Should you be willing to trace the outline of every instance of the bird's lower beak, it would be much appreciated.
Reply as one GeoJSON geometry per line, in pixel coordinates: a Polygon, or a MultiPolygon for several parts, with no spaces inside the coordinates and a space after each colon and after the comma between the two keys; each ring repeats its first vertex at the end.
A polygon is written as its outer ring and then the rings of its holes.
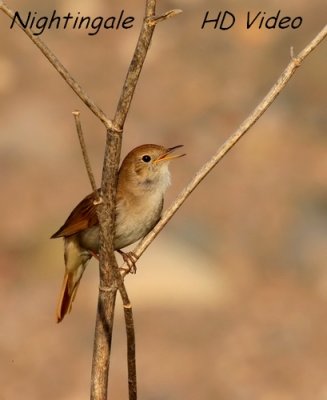
{"type": "Polygon", "coordinates": [[[156,159],[154,162],[157,163],[163,161],[169,161],[173,159],[179,158],[184,156],[187,154],[171,154],[175,149],[183,147],[183,145],[178,145],[167,149],[167,151],[156,159]]]}

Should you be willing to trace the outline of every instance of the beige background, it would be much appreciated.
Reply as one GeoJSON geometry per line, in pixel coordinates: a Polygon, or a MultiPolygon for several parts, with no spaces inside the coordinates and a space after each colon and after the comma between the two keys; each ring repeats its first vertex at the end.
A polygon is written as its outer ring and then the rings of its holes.
{"type": "MultiPolygon", "coordinates": [[[[311,55],[265,115],[210,176],[201,185],[138,263],[138,273],[126,280],[134,307],[137,341],[139,393],[143,400],[207,399],[234,400],[327,400],[327,354],[326,187],[327,169],[326,146],[326,47],[325,43],[311,55]]],[[[17,28],[9,30],[9,18],[0,13],[0,179],[1,183],[0,278],[0,400],[88,399],[98,279],[96,262],[90,262],[71,314],[60,326],[55,324],[54,309],[63,273],[62,241],[49,241],[49,236],[61,225],[74,205],[90,191],[77,140],[71,110],[80,109],[93,166],[99,183],[105,135],[102,126],[72,92],[26,36],[17,28]]],[[[168,193],[166,204],[170,203],[195,172],[236,128],[268,91],[288,62],[292,45],[299,52],[323,26],[326,7],[324,0],[266,1],[264,8],[259,1],[166,1],[158,1],[160,13],[172,8],[183,8],[184,14],[157,27],[126,125],[123,152],[143,143],[156,143],[168,146],[184,144],[188,156],[172,164],[173,184],[168,193]],[[275,14],[280,8],[284,16],[303,16],[303,25],[297,30],[246,30],[243,23],[247,11],[264,11],[275,14]],[[230,31],[200,30],[206,10],[229,10],[236,15],[238,22],[230,31]]],[[[102,32],[91,37],[84,31],[63,30],[46,32],[42,37],[81,84],[104,110],[113,115],[120,90],[137,37],[144,6],[143,1],[32,1],[28,3],[8,0],[11,8],[48,15],[56,8],[58,12],[96,16],[116,15],[123,9],[136,18],[135,29],[102,32]]],[[[116,316],[110,382],[111,399],[126,399],[125,336],[121,309],[118,305],[116,316]]]]}

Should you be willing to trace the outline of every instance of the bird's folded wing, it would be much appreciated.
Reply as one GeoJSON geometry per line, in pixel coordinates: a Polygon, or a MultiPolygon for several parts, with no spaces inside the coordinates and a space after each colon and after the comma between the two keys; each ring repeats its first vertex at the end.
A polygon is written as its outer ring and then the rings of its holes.
{"type": "Polygon", "coordinates": [[[71,213],[62,227],[58,231],[54,233],[51,237],[52,238],[64,237],[72,235],[98,224],[98,220],[94,203],[95,199],[94,192],[84,198],[74,209],[71,213]]]}

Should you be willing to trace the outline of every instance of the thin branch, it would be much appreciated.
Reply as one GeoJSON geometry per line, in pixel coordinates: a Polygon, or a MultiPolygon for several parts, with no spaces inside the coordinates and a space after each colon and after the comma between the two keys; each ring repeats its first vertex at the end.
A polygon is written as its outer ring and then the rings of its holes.
{"type": "Polygon", "coordinates": [[[149,16],[148,21],[150,25],[155,25],[158,23],[168,19],[172,17],[176,16],[181,13],[182,13],[182,10],[178,9],[173,9],[161,15],[162,16],[150,17],[149,16]]]}
{"type": "MultiPolygon", "coordinates": [[[[111,287],[116,280],[118,266],[114,256],[113,243],[117,177],[123,135],[107,128],[105,153],[103,166],[101,187],[103,195],[104,204],[98,208],[98,216],[101,228],[100,267],[100,287],[111,287]]],[[[103,400],[107,399],[108,376],[110,360],[116,291],[99,291],[98,307],[94,339],[94,347],[91,377],[91,400],[103,400]],[[109,307],[103,306],[109,303],[109,307]]],[[[137,44],[129,68],[115,114],[114,125],[122,132],[138,79],[149,46],[153,31],[148,29],[148,24],[143,23],[137,44]]],[[[148,0],[146,4],[146,14],[154,15],[155,10],[155,1],[148,0]]]]}
{"type": "MultiPolygon", "coordinates": [[[[125,80],[114,118],[112,126],[107,129],[106,146],[103,168],[101,188],[104,202],[97,209],[101,228],[100,267],[100,287],[111,288],[116,281],[123,299],[126,291],[119,275],[118,266],[115,259],[113,245],[116,191],[119,160],[121,151],[122,135],[124,125],[141,71],[148,51],[155,26],[149,23],[149,18],[155,17],[156,0],[146,0],[146,7],[145,16],[136,47],[125,80]]],[[[98,310],[95,330],[94,353],[92,367],[91,392],[91,400],[105,400],[107,396],[108,373],[111,349],[111,344],[116,290],[103,291],[99,290],[98,310]]],[[[135,336],[132,309],[124,306],[128,345],[128,356],[129,390],[130,400],[136,400],[135,336]]]]}
{"type": "Polygon", "coordinates": [[[136,367],[135,339],[135,334],[133,314],[132,306],[130,301],[125,287],[123,281],[123,279],[118,272],[120,281],[119,282],[119,289],[123,304],[126,331],[127,341],[127,356],[128,376],[129,396],[129,400],[137,400],[137,390],[136,367]]]}
{"type": "Polygon", "coordinates": [[[118,104],[113,123],[117,128],[122,130],[128,113],[135,90],[146,56],[155,27],[154,25],[150,25],[148,19],[154,17],[156,8],[156,0],[146,0],[146,5],[145,16],[135,50],[127,73],[118,104]]]}
{"type": "MultiPolygon", "coordinates": [[[[178,196],[168,210],[163,214],[161,219],[155,227],[141,242],[133,251],[136,257],[139,258],[159,233],[169,221],[199,184],[238,141],[255,123],[269,107],[286,85],[292,76],[303,61],[325,38],[327,34],[327,24],[316,36],[296,57],[292,57],[290,62],[268,93],[249,116],[243,122],[239,127],[223,144],[209,161],[205,163],[202,167],[196,174],[187,186],[178,196]]],[[[125,262],[121,268],[121,273],[124,277],[130,269],[125,262]]]]}
{"type": "MultiPolygon", "coordinates": [[[[111,121],[101,109],[72,76],[55,55],[39,37],[34,35],[32,30],[28,28],[24,28],[15,18],[15,22],[33,42],[40,50],[66,82],[79,97],[86,105],[103,123],[107,129],[110,128],[114,129],[111,121]]],[[[0,2],[0,9],[8,16],[14,21],[14,13],[4,2],[0,2]]]]}
{"type": "Polygon", "coordinates": [[[80,119],[80,112],[78,111],[74,111],[73,113],[77,132],[81,148],[84,161],[84,162],[92,189],[96,197],[96,205],[101,203],[100,202],[102,201],[98,191],[94,176],[89,159],[85,142],[80,119]]]}
{"type": "Polygon", "coordinates": [[[100,288],[109,288],[112,290],[99,290],[96,322],[94,338],[94,342],[91,377],[91,400],[107,400],[107,395],[109,364],[110,358],[116,295],[117,291],[116,285],[115,271],[117,268],[117,263],[114,254],[114,248],[113,244],[114,238],[115,198],[118,166],[121,143],[121,137],[118,133],[111,134],[107,130],[103,177],[106,176],[105,186],[101,185],[102,196],[103,202],[97,206],[97,213],[100,225],[100,261],[99,265],[100,283],[100,288]]]}

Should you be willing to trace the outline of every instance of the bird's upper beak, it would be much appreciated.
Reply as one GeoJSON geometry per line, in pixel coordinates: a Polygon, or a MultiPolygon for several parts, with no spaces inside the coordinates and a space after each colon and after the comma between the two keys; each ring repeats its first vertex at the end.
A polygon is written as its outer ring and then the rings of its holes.
{"type": "Polygon", "coordinates": [[[166,149],[165,153],[159,156],[154,162],[155,163],[157,163],[163,161],[167,161],[185,156],[187,154],[171,154],[175,149],[183,147],[183,145],[179,145],[166,149]]]}

